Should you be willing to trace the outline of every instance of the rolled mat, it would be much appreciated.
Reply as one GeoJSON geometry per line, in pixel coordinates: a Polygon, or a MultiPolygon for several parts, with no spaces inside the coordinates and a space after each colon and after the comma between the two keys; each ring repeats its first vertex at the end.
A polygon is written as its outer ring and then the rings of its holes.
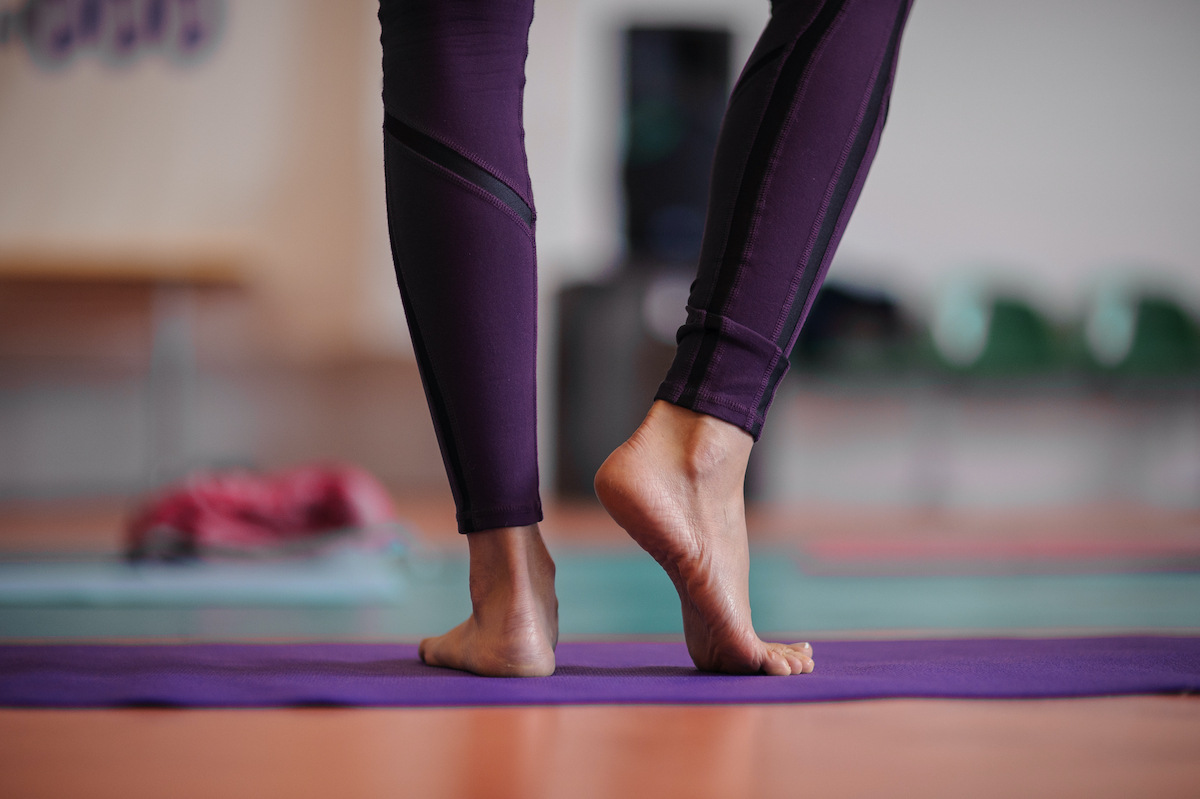
{"type": "Polygon", "coordinates": [[[557,651],[557,670],[550,678],[487,678],[422,665],[413,645],[338,643],[300,644],[0,645],[0,707],[113,707],[484,706],[488,705],[781,703],[899,697],[978,698],[1040,698],[1138,694],[1174,694],[1200,691],[1200,637],[1145,637],[814,642],[817,670],[810,675],[786,677],[712,675],[695,670],[682,643],[609,642],[560,644],[557,651]]]}

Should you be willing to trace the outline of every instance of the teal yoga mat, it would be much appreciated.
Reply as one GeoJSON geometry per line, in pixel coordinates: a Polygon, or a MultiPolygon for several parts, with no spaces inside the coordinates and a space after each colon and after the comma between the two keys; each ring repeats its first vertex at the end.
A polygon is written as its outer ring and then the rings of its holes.
{"type": "MultiPolygon", "coordinates": [[[[786,555],[761,552],[752,557],[751,599],[756,627],[765,632],[885,631],[889,630],[962,632],[1075,630],[1083,632],[1200,631],[1200,573],[1069,574],[1016,576],[852,577],[804,575],[786,555]]],[[[323,590],[292,594],[289,601],[266,597],[183,602],[179,592],[156,603],[148,594],[133,602],[88,606],[63,602],[5,604],[0,590],[0,638],[176,637],[215,640],[281,639],[359,640],[428,635],[446,630],[469,614],[466,559],[424,557],[393,565],[374,564],[397,586],[394,592],[370,593],[366,584],[351,585],[362,574],[323,572],[323,590]]],[[[672,635],[681,633],[678,601],[667,578],[649,557],[638,553],[567,553],[557,554],[561,628],[564,636],[672,635]]]]}
{"type": "Polygon", "coordinates": [[[262,561],[231,562],[131,563],[117,557],[68,558],[0,561],[0,606],[148,606],[253,605],[358,605],[401,601],[405,579],[392,558],[371,552],[348,549],[318,557],[262,561]]]}

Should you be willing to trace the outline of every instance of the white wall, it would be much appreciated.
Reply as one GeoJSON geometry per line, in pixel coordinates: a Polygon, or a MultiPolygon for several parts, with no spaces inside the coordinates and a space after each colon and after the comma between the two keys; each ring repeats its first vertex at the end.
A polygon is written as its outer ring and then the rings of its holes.
{"type": "Polygon", "coordinates": [[[43,71],[14,43],[0,51],[0,258],[96,255],[168,262],[179,256],[216,255],[238,266],[253,291],[268,352],[277,357],[322,360],[405,346],[394,319],[399,306],[388,257],[383,208],[378,33],[371,0],[347,4],[333,0],[229,0],[225,35],[209,58],[187,69],[150,55],[121,69],[86,54],[62,70],[43,71]]]}
{"type": "Polygon", "coordinates": [[[152,246],[196,241],[237,243],[246,237],[257,212],[266,204],[284,153],[277,136],[285,121],[290,83],[288,66],[295,57],[297,14],[286,12],[287,2],[234,3],[223,41],[209,60],[192,67],[179,67],[152,55],[124,68],[111,67],[89,53],[56,72],[37,69],[22,47],[13,43],[0,52],[0,241],[6,246],[152,246]]]}
{"type": "Polygon", "coordinates": [[[622,32],[629,24],[704,25],[728,28],[734,35],[733,61],[740,70],[768,18],[769,4],[750,0],[538,0],[532,29],[527,74],[525,117],[530,166],[539,216],[538,241],[539,259],[547,279],[587,276],[611,266],[624,249],[619,179],[623,96],[622,32]]]}
{"type": "Polygon", "coordinates": [[[841,249],[846,265],[861,260],[869,271],[890,271],[906,293],[927,293],[942,279],[965,265],[984,263],[1011,268],[1020,279],[1037,287],[1051,310],[1067,311],[1110,265],[1145,264],[1183,288],[1200,307],[1200,150],[1195,146],[1200,125],[1200,3],[1182,0],[1014,0],[1001,3],[958,0],[917,0],[906,35],[888,126],[879,155],[841,249]]]}

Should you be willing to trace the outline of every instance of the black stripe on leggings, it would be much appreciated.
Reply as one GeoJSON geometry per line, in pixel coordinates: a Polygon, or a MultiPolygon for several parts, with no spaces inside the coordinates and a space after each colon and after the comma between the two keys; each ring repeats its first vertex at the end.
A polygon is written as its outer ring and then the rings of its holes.
{"type": "Polygon", "coordinates": [[[490,194],[513,210],[526,224],[532,226],[534,219],[533,210],[518,193],[501,180],[451,148],[415,129],[389,113],[385,113],[384,128],[404,146],[464,179],[490,194]]]}
{"type": "Polygon", "coordinates": [[[435,418],[435,425],[446,454],[445,459],[451,473],[452,482],[457,489],[456,499],[462,508],[470,509],[471,504],[467,485],[450,416],[436,379],[423,337],[420,331],[414,310],[409,300],[408,291],[401,270],[397,264],[396,273],[406,317],[410,322],[409,329],[415,355],[430,409],[435,418]]]}
{"type": "MultiPolygon", "coordinates": [[[[701,307],[717,314],[722,313],[737,278],[740,264],[754,225],[756,208],[779,136],[787,120],[795,95],[812,59],[813,54],[842,8],[844,0],[826,2],[799,38],[782,65],[749,154],[738,192],[722,259],[701,307]]],[[[679,399],[679,404],[689,406],[694,402],[720,338],[719,330],[706,328],[684,390],[679,399]]]]}
{"type": "Polygon", "coordinates": [[[728,105],[732,105],[736,99],[748,84],[751,78],[778,58],[787,48],[787,43],[774,48],[765,54],[756,62],[748,66],[739,79],[731,94],[728,105]]]}
{"type": "MultiPolygon", "coordinates": [[[[886,119],[885,95],[891,74],[908,4],[902,3],[882,62],[876,75],[867,108],[848,155],[846,163],[838,179],[811,255],[803,270],[799,286],[776,343],[781,348],[786,348],[801,321],[801,317],[813,291],[820,269],[849,195],[861,169],[871,138],[886,119]]],[[[772,373],[755,415],[760,417],[765,413],[776,386],[787,370],[788,360],[784,352],[772,373]]]]}

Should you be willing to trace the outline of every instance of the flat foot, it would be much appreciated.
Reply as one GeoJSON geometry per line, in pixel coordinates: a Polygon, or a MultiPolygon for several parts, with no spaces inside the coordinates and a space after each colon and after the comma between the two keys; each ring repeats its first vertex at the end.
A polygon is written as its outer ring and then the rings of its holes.
{"type": "Polygon", "coordinates": [[[471,617],[447,633],[421,641],[419,651],[422,661],[429,665],[466,671],[483,676],[510,677],[548,676],[555,671],[555,649],[558,634],[557,601],[554,591],[554,565],[535,525],[527,528],[508,528],[469,534],[470,560],[470,587],[473,611],[471,617]]]}
{"type": "Polygon", "coordinates": [[[493,636],[480,629],[472,617],[444,635],[422,639],[419,649],[420,657],[427,665],[466,671],[483,676],[506,677],[533,677],[548,676],[555,671],[555,653],[548,641],[532,629],[515,637],[522,640],[506,640],[504,636],[493,636]]]}

